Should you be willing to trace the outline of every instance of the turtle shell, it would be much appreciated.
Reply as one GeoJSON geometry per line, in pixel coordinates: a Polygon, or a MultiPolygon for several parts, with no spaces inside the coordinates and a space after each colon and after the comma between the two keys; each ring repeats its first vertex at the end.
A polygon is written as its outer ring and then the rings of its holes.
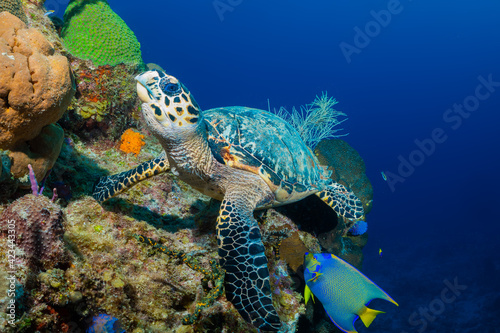
{"type": "Polygon", "coordinates": [[[220,163],[260,175],[274,193],[276,198],[280,202],[287,202],[299,200],[312,193],[322,190],[328,177],[324,169],[293,127],[283,119],[267,111],[236,106],[211,109],[203,112],[203,118],[206,126],[207,138],[213,155],[220,163]]]}

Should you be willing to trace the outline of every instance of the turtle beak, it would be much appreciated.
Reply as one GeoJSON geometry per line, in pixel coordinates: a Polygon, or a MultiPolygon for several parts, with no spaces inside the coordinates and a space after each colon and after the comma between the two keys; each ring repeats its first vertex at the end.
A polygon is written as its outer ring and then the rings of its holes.
{"type": "Polygon", "coordinates": [[[157,102],[156,101],[153,92],[149,87],[147,83],[151,83],[152,81],[150,72],[146,72],[134,77],[137,82],[137,92],[138,96],[143,103],[157,102]]]}

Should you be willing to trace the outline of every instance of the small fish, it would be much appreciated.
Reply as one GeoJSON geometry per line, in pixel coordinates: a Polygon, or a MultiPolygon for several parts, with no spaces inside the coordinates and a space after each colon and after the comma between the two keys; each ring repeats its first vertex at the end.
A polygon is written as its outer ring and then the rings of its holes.
{"type": "Polygon", "coordinates": [[[45,14],[44,12],[44,16],[48,16],[54,13],[56,11],[52,10],[48,10],[45,14]]]}
{"type": "Polygon", "coordinates": [[[382,249],[380,247],[379,249],[379,257],[382,257],[383,255],[382,249]]]}
{"type": "Polygon", "coordinates": [[[327,253],[312,254],[306,252],[304,260],[305,271],[304,272],[304,277],[306,281],[305,294],[305,302],[307,303],[310,297],[314,299],[313,294],[319,299],[331,320],[341,331],[348,333],[356,333],[354,326],[354,322],[360,317],[367,328],[379,313],[383,312],[367,308],[366,305],[372,300],[378,298],[386,300],[398,305],[391,297],[350,264],[331,254],[327,253]]]}
{"type": "Polygon", "coordinates": [[[381,171],[381,175],[384,181],[387,181],[387,177],[384,171],[381,171]]]}

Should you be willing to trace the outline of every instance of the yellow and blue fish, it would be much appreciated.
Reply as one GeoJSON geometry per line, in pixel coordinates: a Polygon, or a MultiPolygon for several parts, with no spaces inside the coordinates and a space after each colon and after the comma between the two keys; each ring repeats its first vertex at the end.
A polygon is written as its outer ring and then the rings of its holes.
{"type": "Polygon", "coordinates": [[[367,328],[378,314],[384,312],[371,309],[367,307],[368,303],[372,300],[378,298],[386,300],[398,305],[391,297],[355,268],[346,262],[332,254],[324,253],[314,254],[306,252],[304,264],[305,267],[304,276],[306,282],[305,293],[305,302],[307,303],[310,297],[314,298],[313,294],[319,299],[330,318],[336,326],[344,332],[349,333],[355,333],[354,322],[360,317],[367,328]]]}

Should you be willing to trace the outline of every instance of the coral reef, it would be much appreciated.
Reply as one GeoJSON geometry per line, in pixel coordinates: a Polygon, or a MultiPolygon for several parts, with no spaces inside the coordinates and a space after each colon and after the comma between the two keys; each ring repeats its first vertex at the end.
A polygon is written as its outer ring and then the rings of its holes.
{"type": "MultiPolygon", "coordinates": [[[[62,151],[47,182],[47,186],[53,187],[54,181],[63,181],[72,188],[73,196],[63,209],[64,244],[69,255],[65,263],[34,274],[22,261],[17,273],[16,296],[23,307],[13,331],[3,321],[5,317],[0,312],[0,332],[26,331],[55,332],[86,330],[96,316],[104,313],[118,320],[126,332],[258,332],[243,320],[223,294],[207,307],[200,305],[214,288],[213,280],[202,282],[206,275],[190,268],[180,258],[158,254],[159,250],[146,246],[136,240],[135,234],[158,240],[167,248],[175,252],[186,253],[198,267],[210,273],[218,257],[214,225],[218,210],[218,203],[210,200],[168,173],[144,181],[110,201],[102,207],[90,197],[92,182],[105,172],[114,173],[128,169],[159,154],[160,148],[149,135],[144,138],[145,144],[138,155],[122,153],[114,142],[102,140],[96,145],[86,143],[73,134],[64,140],[62,151]],[[192,325],[183,325],[183,319],[196,313],[197,320],[192,325]],[[212,289],[204,291],[203,285],[212,289]]],[[[311,332],[328,322],[328,318],[316,325],[309,323],[303,314],[312,315],[304,306],[302,294],[304,285],[300,259],[303,251],[343,253],[350,262],[360,263],[361,253],[357,242],[367,236],[343,237],[335,213],[318,198],[312,196],[310,200],[274,209],[256,212],[259,222],[269,264],[274,304],[283,322],[282,332],[306,331],[311,332]],[[318,238],[314,237],[313,225],[324,225],[323,229],[317,229],[318,238]],[[329,247],[321,249],[320,243],[329,247]]],[[[0,255],[4,255],[6,238],[0,237],[0,255]]],[[[19,258],[23,260],[24,249],[18,248],[19,258]]],[[[0,293],[4,280],[0,270],[0,293]]],[[[314,317],[324,316],[324,311],[318,311],[314,317]]],[[[0,308],[6,301],[0,299],[0,308]]]]}
{"type": "Polygon", "coordinates": [[[331,139],[329,140],[324,140],[319,143],[314,151],[321,164],[328,166],[328,170],[333,171],[331,177],[335,181],[349,187],[362,202],[365,214],[368,214],[372,207],[373,189],[369,180],[365,173],[366,168],[363,160],[357,151],[346,142],[339,139],[331,139]]]}
{"type": "Polygon", "coordinates": [[[294,272],[298,272],[299,268],[303,265],[304,259],[304,254],[310,250],[306,247],[304,243],[300,238],[300,232],[296,231],[279,243],[279,251],[277,255],[284,260],[290,267],[294,272]]]}
{"type": "Polygon", "coordinates": [[[118,139],[125,129],[139,126],[138,120],[140,114],[137,109],[139,105],[136,94],[134,77],[146,67],[141,58],[140,45],[133,33],[119,16],[113,12],[106,0],[73,0],[69,4],[64,15],[64,26],[61,32],[65,48],[70,53],[69,57],[77,85],[77,93],[61,123],[64,128],[78,134],[82,139],[89,140],[102,136],[109,137],[113,140],[118,139]]]}
{"type": "Polygon", "coordinates": [[[198,265],[193,258],[182,252],[169,250],[169,249],[153,240],[144,236],[139,235],[135,235],[135,238],[140,242],[148,244],[161,251],[175,258],[181,259],[190,268],[203,274],[204,276],[201,281],[204,287],[206,294],[202,300],[196,303],[196,308],[193,314],[187,316],[182,320],[183,324],[188,325],[195,323],[197,321],[202,310],[212,305],[217,298],[223,294],[224,289],[224,271],[215,260],[210,260],[211,270],[207,270],[203,267],[198,265]],[[212,285],[209,291],[207,286],[210,281],[212,285]]]}
{"type": "Polygon", "coordinates": [[[112,10],[106,0],[71,0],[64,14],[64,26],[61,33],[65,46],[72,55],[81,59],[90,60],[97,66],[109,65],[113,66],[122,63],[138,65],[143,66],[140,49],[140,45],[134,34],[128,27],[124,21],[112,10]]]}
{"type": "Polygon", "coordinates": [[[23,255],[19,257],[27,262],[29,266],[49,269],[63,265],[69,261],[66,252],[62,239],[64,232],[62,224],[63,214],[60,206],[41,195],[36,196],[32,194],[28,194],[11,203],[0,215],[0,229],[3,237],[7,237],[7,221],[14,221],[16,229],[15,238],[15,246],[23,250],[23,255]]]}
{"type": "Polygon", "coordinates": [[[119,149],[126,153],[132,153],[137,156],[140,153],[142,146],[146,143],[143,141],[144,135],[137,132],[132,129],[127,129],[122,135],[120,139],[120,145],[119,149]]]}
{"type": "Polygon", "coordinates": [[[11,159],[5,153],[0,151],[0,188],[2,189],[0,192],[0,202],[1,202],[9,198],[14,194],[18,187],[18,182],[12,176],[10,172],[11,168],[11,159]]]}
{"type": "MultiPolygon", "coordinates": [[[[104,0],[72,0],[68,8],[64,30],[65,44],[73,54],[68,56],[77,84],[77,93],[74,99],[68,61],[57,53],[62,47],[49,17],[44,16],[42,1],[24,3],[30,25],[39,30],[29,29],[20,21],[4,13],[0,16],[0,65],[0,77],[14,79],[0,80],[0,149],[12,149],[8,154],[1,152],[0,185],[5,199],[10,198],[18,186],[27,187],[26,166],[32,164],[37,178],[42,179],[53,169],[46,182],[50,188],[57,187],[61,198],[55,203],[41,195],[25,195],[12,203],[0,205],[0,257],[7,257],[8,241],[5,223],[16,221],[16,270],[15,274],[16,324],[14,328],[6,324],[6,299],[8,262],[0,262],[0,332],[65,332],[109,330],[132,332],[258,332],[243,320],[222,292],[222,275],[217,264],[217,247],[214,233],[218,204],[189,187],[172,174],[163,174],[145,181],[101,206],[90,197],[92,182],[100,176],[126,170],[158,155],[162,149],[151,138],[132,131],[123,132],[127,127],[139,128],[139,104],[136,97],[134,77],[143,66],[137,39],[104,0]],[[158,239],[164,246],[145,247],[135,237],[139,233],[145,240],[158,239]],[[60,127],[53,123],[63,115],[59,122],[66,131],[66,139],[60,127]],[[94,38],[86,44],[81,42],[84,35],[94,38]],[[123,133],[123,145],[114,142],[123,133]],[[103,54],[91,49],[92,42],[103,54]],[[34,71],[22,66],[23,59],[34,71]],[[114,37],[121,34],[126,37],[120,41],[114,37]],[[32,104],[22,99],[28,95],[32,104]],[[171,255],[158,255],[159,250],[171,255]],[[69,112],[63,113],[69,103],[69,112]],[[99,139],[98,144],[89,141],[99,139]]],[[[362,257],[361,248],[367,236],[344,237],[345,221],[337,221],[334,212],[316,198],[311,198],[330,215],[315,212],[317,206],[309,201],[276,209],[257,212],[270,270],[274,304],[283,322],[282,332],[295,332],[299,326],[299,319],[306,311],[302,298],[304,282],[301,274],[303,255],[305,251],[331,251],[359,265],[362,257]],[[332,223],[317,223],[328,219],[332,223]]],[[[307,110],[326,109],[333,110],[334,100],[323,95],[307,110]]],[[[337,179],[352,181],[342,173],[351,171],[347,168],[335,167],[337,179]]],[[[318,133],[311,132],[314,139],[320,137],[318,133]]]]}
{"type": "Polygon", "coordinates": [[[18,18],[7,12],[2,12],[0,16],[0,143],[0,149],[10,149],[15,147],[18,143],[33,139],[39,135],[43,127],[58,120],[65,111],[74,92],[67,58],[56,53],[53,47],[37,29],[29,28],[18,18]]]}
{"type": "Polygon", "coordinates": [[[0,3],[0,13],[4,11],[6,11],[17,17],[27,25],[28,21],[23,9],[22,5],[21,0],[2,0],[0,3]]]}
{"type": "Polygon", "coordinates": [[[71,64],[77,85],[77,93],[63,118],[60,122],[63,127],[77,134],[83,139],[89,140],[101,136],[109,137],[113,140],[118,139],[127,128],[140,126],[138,120],[140,116],[138,99],[135,91],[136,87],[134,78],[141,70],[134,65],[119,64],[115,66],[101,66],[96,69],[91,62],[75,58],[70,56],[71,64]]]}
{"type": "Polygon", "coordinates": [[[64,130],[57,124],[51,124],[44,127],[39,135],[35,138],[26,142],[19,144],[10,152],[9,156],[12,162],[11,173],[16,179],[19,179],[19,186],[22,188],[29,188],[29,180],[23,180],[28,172],[27,166],[31,164],[36,175],[39,179],[43,179],[52,168],[60,153],[63,144],[64,136],[64,130]]]}

